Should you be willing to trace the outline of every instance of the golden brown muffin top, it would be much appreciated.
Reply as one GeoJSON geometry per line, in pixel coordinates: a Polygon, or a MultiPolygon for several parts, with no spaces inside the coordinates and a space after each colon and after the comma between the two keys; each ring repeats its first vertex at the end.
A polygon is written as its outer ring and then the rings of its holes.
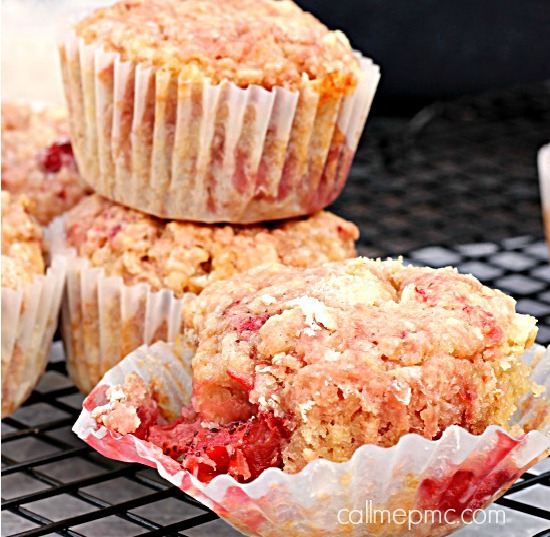
{"type": "Polygon", "coordinates": [[[84,199],[68,213],[66,221],[67,245],[76,249],[79,255],[88,258],[92,266],[103,267],[108,275],[121,275],[128,286],[144,282],[150,284],[154,290],[169,288],[179,297],[186,292],[199,293],[210,284],[264,263],[277,263],[305,267],[348,258],[355,255],[354,241],[358,238],[358,231],[355,225],[328,212],[320,212],[308,218],[251,226],[223,225],[208,225],[160,219],[120,205],[94,194],[84,199]]]}
{"type": "Polygon", "coordinates": [[[24,196],[14,198],[8,192],[2,191],[2,214],[1,218],[2,226],[1,232],[2,240],[2,271],[1,275],[2,287],[17,288],[20,284],[32,282],[36,274],[44,274],[45,268],[43,253],[45,249],[42,232],[40,227],[29,213],[30,200],[24,196]]]}
{"type": "Polygon", "coordinates": [[[400,260],[376,260],[360,257],[303,269],[278,265],[254,269],[229,280],[213,285],[194,301],[186,320],[201,342],[205,341],[204,336],[225,329],[238,330],[239,323],[233,323],[231,319],[260,317],[263,321],[258,329],[266,355],[273,356],[280,352],[298,353],[308,361],[342,362],[342,352],[353,359],[354,350],[364,352],[382,365],[393,362],[405,366],[420,365],[434,353],[441,352],[468,360],[479,355],[485,361],[497,360],[509,355],[512,346],[519,344],[522,353],[527,338],[532,345],[536,332],[534,317],[516,313],[514,299],[500,291],[483,285],[471,275],[462,274],[450,267],[438,269],[406,265],[400,260]],[[332,355],[332,350],[340,353],[337,359],[332,355]]]}
{"type": "MultiPolygon", "coordinates": [[[[315,371],[321,381],[339,378],[343,372],[369,371],[373,378],[380,372],[398,369],[407,374],[422,375],[422,365],[436,357],[473,362],[494,362],[504,370],[508,369],[535,340],[535,318],[515,313],[515,301],[504,293],[484,286],[472,276],[460,274],[452,268],[436,269],[405,266],[399,261],[375,261],[364,257],[305,269],[279,266],[261,267],[209,287],[190,306],[185,315],[188,337],[198,346],[193,363],[196,410],[206,415],[205,420],[218,421],[220,412],[229,414],[229,421],[248,418],[252,408],[245,405],[249,402],[266,410],[281,411],[282,392],[288,392],[301,376],[315,371]],[[226,403],[206,413],[214,387],[232,391],[233,397],[244,385],[250,390],[241,397],[250,397],[250,401],[237,401],[234,414],[226,403]]],[[[392,387],[380,386],[381,390],[395,390],[396,397],[406,397],[400,391],[403,384],[397,383],[392,387]]],[[[348,385],[359,387],[362,379],[356,379],[348,385]]]]}
{"type": "Polygon", "coordinates": [[[243,87],[256,83],[268,89],[278,85],[294,90],[304,81],[318,81],[344,92],[355,86],[359,70],[358,60],[354,57],[348,39],[339,31],[331,31],[309,13],[303,11],[290,0],[127,0],[96,10],[93,14],[76,25],[76,33],[87,43],[97,43],[107,51],[120,53],[122,59],[169,69],[182,74],[186,79],[207,80],[215,84],[227,79],[243,87]]]}

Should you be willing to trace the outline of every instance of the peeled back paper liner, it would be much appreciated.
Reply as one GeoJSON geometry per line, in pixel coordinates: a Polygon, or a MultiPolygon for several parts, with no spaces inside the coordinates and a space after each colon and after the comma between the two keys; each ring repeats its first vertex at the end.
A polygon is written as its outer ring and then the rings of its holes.
{"type": "Polygon", "coordinates": [[[64,218],[60,217],[52,222],[47,233],[53,256],[65,258],[67,263],[67,283],[61,310],[61,327],[67,360],[67,367],[69,375],[77,387],[85,393],[90,392],[108,370],[117,364],[129,353],[144,344],[150,344],[160,340],[174,341],[181,330],[183,308],[195,295],[188,292],[178,299],[170,289],[154,291],[149,284],[126,285],[121,276],[108,276],[103,268],[91,266],[87,258],[78,256],[75,249],[65,246],[64,218]]]}
{"type": "Polygon", "coordinates": [[[59,310],[66,273],[66,259],[55,259],[44,275],[37,275],[32,283],[26,284],[17,289],[2,287],[2,325],[1,329],[2,339],[1,345],[2,357],[2,418],[8,417],[12,413],[26,400],[42,375],[46,367],[49,351],[57,324],[59,310]]]}
{"type": "Polygon", "coordinates": [[[244,89],[226,80],[214,86],[206,81],[191,81],[170,71],[121,60],[120,54],[105,51],[95,44],[86,44],[72,30],[59,45],[65,90],[71,121],[71,137],[80,172],[84,178],[98,193],[128,206],[159,217],[207,222],[250,223],[310,214],[329,205],[342,190],[380,78],[379,68],[356,52],[361,67],[357,86],[349,96],[330,89],[322,90],[318,81],[304,81],[296,92],[278,86],[270,91],[256,84],[244,89]]]}
{"type": "MultiPolygon", "coordinates": [[[[490,425],[481,436],[475,436],[458,426],[450,426],[438,440],[430,441],[413,434],[406,435],[393,447],[385,448],[369,445],[359,447],[348,462],[340,463],[319,459],[310,463],[297,474],[287,474],[276,468],[266,469],[256,480],[242,485],[227,475],[217,476],[208,484],[202,483],[182,468],[178,462],[164,455],[160,448],[131,434],[121,435],[97,424],[90,412],[101,402],[106,386],[124,384],[127,373],[135,372],[156,389],[164,411],[178,416],[183,405],[189,404],[192,390],[191,362],[193,354],[188,348],[176,353],[173,345],[160,342],[152,346],[138,349],[109,371],[85,401],[83,410],[73,429],[76,434],[106,457],[129,462],[137,462],[157,469],[161,476],[205,505],[246,535],[267,537],[294,536],[306,537],[371,536],[445,536],[457,529],[474,514],[502,495],[514,481],[548,452],[550,445],[550,425],[548,421],[548,400],[528,394],[520,403],[512,422],[523,426],[530,431],[517,439],[512,437],[502,428],[490,425]],[[406,515],[397,517],[401,509],[406,515]]],[[[545,387],[545,393],[550,393],[550,351],[538,346],[525,353],[523,359],[534,365],[531,380],[545,387]]]]}

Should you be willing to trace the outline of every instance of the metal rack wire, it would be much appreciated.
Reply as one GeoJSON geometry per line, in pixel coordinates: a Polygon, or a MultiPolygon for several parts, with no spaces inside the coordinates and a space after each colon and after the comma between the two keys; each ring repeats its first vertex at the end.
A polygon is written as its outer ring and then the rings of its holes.
{"type": "MultiPolygon", "coordinates": [[[[66,376],[62,348],[56,343],[46,375],[24,407],[2,423],[2,494],[3,528],[6,536],[33,537],[55,534],[74,537],[125,536],[145,534],[151,537],[183,535],[190,537],[218,535],[238,535],[204,507],[174,488],[169,486],[152,470],[105,459],[73,436],[70,430],[80,409],[82,397],[66,376]]],[[[518,300],[518,310],[535,314],[540,322],[539,343],[550,344],[550,269],[546,244],[528,237],[521,237],[501,244],[481,243],[451,247],[429,247],[412,251],[407,258],[412,262],[440,266],[452,263],[464,272],[472,272],[484,282],[512,293],[518,300]]],[[[550,457],[523,476],[498,503],[519,520],[523,533],[505,533],[510,528],[485,528],[483,535],[498,535],[493,530],[505,535],[550,536],[550,457]]]]}
{"type": "Polygon", "coordinates": [[[356,157],[346,188],[333,207],[336,212],[356,223],[361,231],[362,254],[373,256],[393,255],[428,245],[491,241],[496,242],[523,234],[542,235],[542,221],[536,165],[536,151],[550,140],[550,83],[521,88],[434,105],[422,111],[411,121],[400,118],[375,118],[369,119],[361,150],[356,157]]]}
{"type": "MultiPolygon", "coordinates": [[[[534,314],[539,320],[539,344],[550,344],[550,269],[546,245],[542,240],[542,226],[535,166],[535,150],[550,139],[550,86],[542,85],[428,108],[411,122],[398,119],[374,119],[353,167],[346,189],[333,210],[357,223],[363,235],[358,247],[362,254],[381,256],[407,251],[410,261],[435,266],[451,265],[511,294],[518,300],[518,311],[534,314]]],[[[154,470],[105,459],[78,440],[70,431],[84,399],[67,377],[60,343],[55,343],[47,373],[26,404],[2,423],[2,535],[24,537],[59,535],[75,537],[183,536],[192,537],[239,535],[207,509],[163,481],[154,470]]],[[[460,537],[502,535],[514,537],[550,537],[550,457],[533,468],[497,502],[507,513],[506,526],[471,526],[457,533],[460,537]]]]}

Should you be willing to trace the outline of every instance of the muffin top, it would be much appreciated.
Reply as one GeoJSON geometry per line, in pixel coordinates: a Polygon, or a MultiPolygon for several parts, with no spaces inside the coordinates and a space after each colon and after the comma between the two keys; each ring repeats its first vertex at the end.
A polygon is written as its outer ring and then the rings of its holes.
{"type": "Polygon", "coordinates": [[[74,206],[85,193],[86,189],[80,179],[68,136],[69,132],[67,113],[63,107],[51,106],[34,107],[24,103],[2,102],[2,189],[15,194],[26,194],[34,203],[27,207],[43,226],[48,224],[50,220],[74,206]]]}
{"type": "Polygon", "coordinates": [[[460,274],[452,268],[436,269],[405,266],[399,261],[378,261],[361,258],[306,269],[278,266],[261,267],[207,288],[184,313],[186,334],[196,348],[193,364],[193,406],[203,421],[213,427],[247,420],[266,412],[285,422],[292,435],[283,450],[284,470],[296,471],[318,456],[338,461],[347,460],[359,445],[372,444],[387,446],[395,444],[402,435],[413,432],[430,439],[438,437],[445,428],[455,423],[478,435],[490,424],[505,425],[514,409],[517,397],[529,389],[527,369],[519,358],[536,337],[535,318],[515,313],[515,301],[500,291],[487,288],[471,276],[460,274]]]}
{"type": "Polygon", "coordinates": [[[1,233],[2,239],[2,266],[1,277],[2,287],[7,287],[15,289],[22,283],[29,283],[33,281],[36,274],[43,274],[45,270],[44,257],[45,246],[41,228],[29,212],[30,201],[25,196],[17,197],[12,197],[8,192],[2,191],[2,213],[1,217],[2,225],[1,233]]]}
{"type": "Polygon", "coordinates": [[[210,284],[261,264],[272,263],[305,267],[348,258],[355,255],[354,241],[358,238],[358,230],[353,224],[328,212],[320,212],[308,218],[250,226],[207,225],[159,219],[115,203],[96,194],[84,199],[68,213],[65,223],[67,245],[76,249],[78,254],[88,258],[92,266],[103,267],[108,275],[121,275],[128,286],[146,282],[155,290],[169,287],[178,297],[187,292],[199,293],[210,284]]]}
{"type": "Polygon", "coordinates": [[[215,84],[227,79],[242,87],[257,84],[269,89],[278,85],[294,90],[304,81],[316,81],[345,92],[354,87],[357,81],[359,66],[346,37],[339,31],[331,31],[310,14],[303,11],[290,0],[127,0],[99,9],[76,25],[76,33],[87,43],[98,43],[107,51],[120,53],[121,59],[170,69],[181,74],[188,79],[206,79],[215,84]]]}
{"type": "Polygon", "coordinates": [[[357,366],[360,361],[372,372],[389,368],[421,366],[434,355],[443,354],[463,360],[502,361],[504,369],[507,362],[521,354],[526,346],[533,343],[536,332],[534,317],[515,313],[515,300],[501,292],[484,286],[472,276],[458,273],[455,269],[405,266],[398,260],[385,261],[357,258],[305,269],[275,265],[257,268],[223,282],[216,283],[203,292],[186,311],[185,320],[189,337],[198,347],[194,362],[195,379],[229,383],[236,378],[243,385],[256,386],[255,402],[272,409],[275,402],[265,393],[270,383],[262,381],[281,374],[278,383],[289,385],[296,372],[309,364],[318,364],[327,379],[339,369],[357,366]]]}

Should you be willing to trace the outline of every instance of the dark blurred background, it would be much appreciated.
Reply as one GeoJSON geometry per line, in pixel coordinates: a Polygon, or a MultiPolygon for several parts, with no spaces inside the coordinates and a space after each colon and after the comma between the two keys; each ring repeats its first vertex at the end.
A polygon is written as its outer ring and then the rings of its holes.
{"type": "Polygon", "coordinates": [[[415,111],[431,101],[550,79],[550,0],[296,0],[299,5],[314,14],[331,28],[342,29],[355,47],[376,61],[382,67],[382,80],[375,102],[374,112],[399,115],[415,111]]]}
{"type": "Polygon", "coordinates": [[[536,159],[538,149],[550,139],[550,0],[296,0],[301,7],[311,12],[331,28],[343,29],[353,45],[381,66],[382,77],[345,190],[331,209],[355,222],[361,229],[360,252],[368,255],[394,255],[430,245],[456,245],[469,243],[496,242],[523,235],[543,238],[543,228],[536,159]]]}

